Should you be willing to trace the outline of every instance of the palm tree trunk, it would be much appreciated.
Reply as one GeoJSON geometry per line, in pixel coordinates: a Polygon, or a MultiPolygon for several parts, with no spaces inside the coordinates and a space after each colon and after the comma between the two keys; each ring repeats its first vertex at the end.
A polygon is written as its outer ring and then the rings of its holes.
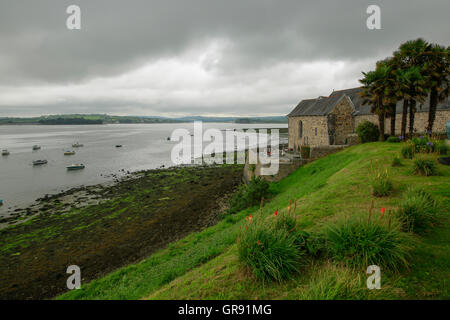
{"type": "Polygon", "coordinates": [[[396,134],[395,132],[396,118],[396,104],[393,104],[391,107],[391,128],[390,132],[391,131],[390,135],[393,136],[397,135],[396,134]]]}
{"type": "Polygon", "coordinates": [[[436,87],[432,87],[430,94],[429,111],[428,123],[427,130],[428,134],[432,134],[433,125],[435,120],[438,101],[438,93],[436,87]]]}
{"type": "Polygon", "coordinates": [[[402,118],[401,123],[401,135],[405,140],[406,138],[406,130],[407,120],[408,104],[408,100],[404,99],[403,102],[402,118]]]}
{"type": "Polygon", "coordinates": [[[384,112],[381,112],[378,116],[379,124],[379,128],[380,132],[379,141],[384,141],[385,122],[385,116],[384,112]]]}
{"type": "Polygon", "coordinates": [[[412,139],[414,131],[414,123],[415,109],[416,101],[414,100],[410,100],[409,107],[409,117],[410,115],[409,122],[409,135],[410,139],[412,139]]]}

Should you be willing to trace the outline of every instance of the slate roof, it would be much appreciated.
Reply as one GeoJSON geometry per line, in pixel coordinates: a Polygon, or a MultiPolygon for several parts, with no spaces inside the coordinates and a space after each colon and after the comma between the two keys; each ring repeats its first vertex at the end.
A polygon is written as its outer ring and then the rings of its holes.
{"type": "MultiPolygon", "coordinates": [[[[362,90],[360,86],[355,88],[333,91],[329,97],[321,97],[314,99],[309,99],[303,100],[296,106],[292,112],[288,114],[288,117],[303,116],[319,116],[328,114],[335,106],[343,96],[349,97],[355,108],[355,115],[369,115],[371,107],[370,105],[361,105],[362,99],[359,94],[362,90]]],[[[450,98],[445,101],[438,103],[437,110],[446,110],[450,109],[450,98]]],[[[427,99],[423,105],[417,104],[417,112],[428,112],[429,108],[429,99],[427,99]]],[[[402,112],[403,101],[399,101],[397,104],[397,114],[402,112]]]]}

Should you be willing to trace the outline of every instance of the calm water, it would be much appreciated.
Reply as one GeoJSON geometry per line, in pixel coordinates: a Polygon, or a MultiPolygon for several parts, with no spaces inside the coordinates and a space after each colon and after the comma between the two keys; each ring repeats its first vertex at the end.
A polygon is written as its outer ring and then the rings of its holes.
{"type": "MultiPolygon", "coordinates": [[[[5,213],[11,207],[21,207],[30,204],[36,199],[47,194],[52,194],[77,186],[95,184],[112,180],[111,174],[124,174],[121,170],[130,171],[157,168],[163,165],[168,166],[173,165],[170,159],[171,149],[177,142],[166,141],[175,128],[184,128],[193,133],[193,123],[182,124],[133,124],[99,125],[42,126],[34,125],[0,126],[0,149],[7,149],[12,153],[8,156],[0,156],[0,198],[4,200],[4,204],[0,209],[0,214],[5,213]],[[82,163],[86,165],[85,170],[75,171],[67,171],[65,167],[74,163],[82,163]],[[32,166],[32,160],[44,159],[48,160],[48,164],[40,166],[32,166]],[[72,156],[63,156],[64,151],[69,149],[77,152],[72,156]],[[83,148],[71,148],[74,142],[85,144],[83,148]],[[43,149],[36,151],[32,151],[32,145],[40,145],[43,149]],[[122,144],[123,148],[116,148],[115,144],[122,144]]],[[[288,126],[277,124],[242,124],[204,123],[203,128],[231,129],[250,128],[279,128],[288,126]]],[[[230,146],[228,151],[232,151],[234,147],[230,146]]]]}

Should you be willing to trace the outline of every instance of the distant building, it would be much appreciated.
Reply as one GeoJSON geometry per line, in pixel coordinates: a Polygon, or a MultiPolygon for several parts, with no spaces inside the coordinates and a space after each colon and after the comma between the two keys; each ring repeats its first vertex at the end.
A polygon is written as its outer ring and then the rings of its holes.
{"type": "MultiPolygon", "coordinates": [[[[302,100],[288,116],[289,122],[289,149],[299,150],[301,145],[319,146],[324,145],[338,145],[353,144],[355,137],[355,127],[365,119],[378,125],[378,117],[370,112],[371,105],[361,105],[362,99],[359,94],[363,90],[359,87],[350,89],[334,91],[327,97],[322,96],[314,99],[302,100]]],[[[444,133],[446,122],[450,120],[450,102],[448,98],[445,102],[438,104],[433,130],[435,132],[444,133]]],[[[415,131],[420,132],[425,132],[428,120],[429,99],[423,105],[417,104],[417,111],[415,115],[414,126],[415,131]]],[[[401,129],[401,122],[403,101],[399,101],[397,105],[396,126],[395,131],[399,136],[401,129]]],[[[385,132],[390,134],[390,121],[387,117],[385,124],[385,132]]]]}

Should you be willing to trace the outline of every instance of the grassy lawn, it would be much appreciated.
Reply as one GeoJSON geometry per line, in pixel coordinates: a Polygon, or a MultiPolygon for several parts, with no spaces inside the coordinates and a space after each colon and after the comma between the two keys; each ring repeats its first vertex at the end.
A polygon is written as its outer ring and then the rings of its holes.
{"type": "Polygon", "coordinates": [[[407,299],[449,299],[450,253],[449,246],[450,168],[438,164],[439,175],[428,177],[411,175],[413,160],[402,160],[402,166],[391,167],[392,158],[399,154],[400,144],[392,143],[371,143],[352,147],[309,164],[299,169],[288,177],[270,187],[277,193],[263,208],[263,215],[270,215],[276,210],[286,210],[289,200],[297,199],[296,215],[299,227],[306,230],[322,231],[326,225],[343,216],[367,216],[370,205],[374,201],[374,214],[379,214],[381,206],[388,210],[396,209],[407,186],[420,186],[428,190],[441,201],[440,211],[444,214],[440,224],[424,235],[415,237],[417,243],[412,253],[410,268],[398,273],[382,269],[382,290],[368,290],[365,285],[367,277],[364,270],[355,270],[323,258],[309,262],[300,272],[291,279],[280,283],[264,283],[257,279],[238,262],[236,239],[245,221],[244,217],[250,213],[257,214],[258,208],[252,208],[224,219],[217,225],[190,236],[151,256],[138,264],[128,266],[83,286],[81,290],[69,292],[59,297],[63,299],[137,299],[141,298],[158,299],[388,299],[392,298],[407,299]],[[390,197],[376,198],[372,196],[369,180],[370,169],[375,165],[388,168],[394,189],[390,197]]]}

